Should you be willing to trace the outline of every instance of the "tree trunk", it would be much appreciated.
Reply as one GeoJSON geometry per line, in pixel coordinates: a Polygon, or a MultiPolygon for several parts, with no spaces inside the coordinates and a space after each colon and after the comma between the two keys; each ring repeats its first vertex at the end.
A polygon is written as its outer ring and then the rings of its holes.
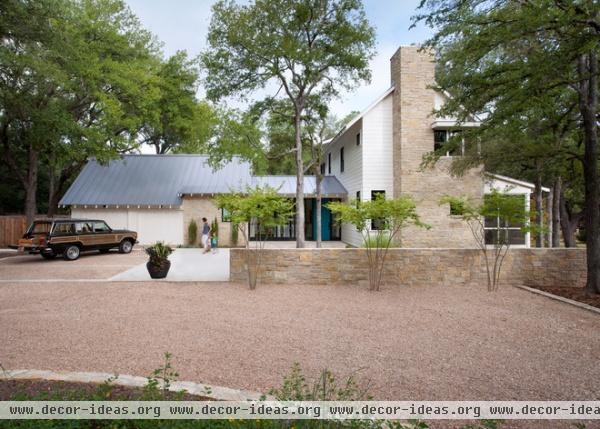
{"type": "Polygon", "coordinates": [[[542,187],[541,176],[542,175],[538,174],[535,184],[535,221],[537,229],[535,236],[536,236],[536,247],[539,248],[543,247],[543,230],[542,232],[543,224],[543,204],[542,187]]]}
{"type": "Polygon", "coordinates": [[[38,180],[39,156],[36,150],[30,144],[28,156],[28,173],[26,178],[25,189],[26,194],[25,203],[25,214],[27,219],[27,223],[31,224],[34,220],[37,213],[37,195],[38,180]]]}
{"type": "Polygon", "coordinates": [[[319,171],[316,175],[316,248],[322,248],[322,221],[321,210],[322,205],[321,186],[321,181],[322,179],[319,171]]]}
{"type": "Polygon", "coordinates": [[[553,227],[554,223],[553,216],[553,200],[554,192],[552,188],[547,197],[546,209],[547,221],[549,228],[548,228],[546,237],[547,241],[545,245],[547,247],[553,247],[552,242],[553,244],[553,234],[554,232],[553,227]]]}
{"type": "Polygon", "coordinates": [[[581,213],[573,214],[570,209],[563,192],[561,188],[559,201],[560,213],[560,224],[565,245],[565,247],[576,247],[577,243],[576,242],[575,232],[577,228],[582,215],[581,213]]]}
{"type": "Polygon", "coordinates": [[[49,176],[48,201],[48,205],[47,216],[51,217],[55,216],[58,209],[59,192],[57,188],[58,186],[56,178],[53,172],[51,170],[49,176]]]}
{"type": "Polygon", "coordinates": [[[598,172],[597,122],[598,84],[598,62],[596,52],[590,52],[589,54],[580,56],[578,67],[579,76],[581,80],[578,88],[579,92],[579,105],[583,121],[584,139],[584,160],[583,164],[585,187],[585,215],[587,267],[587,280],[585,290],[589,293],[600,294],[600,184],[598,172]]]}
{"type": "Polygon", "coordinates": [[[562,183],[561,177],[556,177],[552,190],[552,208],[551,206],[552,214],[552,234],[551,247],[555,248],[560,247],[560,223],[561,219],[560,208],[560,203],[562,183]]]}
{"type": "Polygon", "coordinates": [[[304,206],[304,163],[302,153],[301,124],[301,120],[302,108],[297,107],[295,112],[294,123],[295,133],[297,181],[296,192],[296,220],[295,224],[296,242],[296,248],[305,248],[305,236],[304,225],[305,221],[304,206]]]}

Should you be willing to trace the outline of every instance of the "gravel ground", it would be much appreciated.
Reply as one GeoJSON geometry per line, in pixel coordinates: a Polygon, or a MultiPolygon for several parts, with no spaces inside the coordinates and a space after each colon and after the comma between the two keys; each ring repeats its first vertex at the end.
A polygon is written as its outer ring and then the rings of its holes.
{"type": "Polygon", "coordinates": [[[129,254],[119,254],[116,250],[106,254],[100,254],[96,251],[84,252],[77,261],[67,261],[59,257],[53,260],[45,260],[39,255],[33,255],[27,254],[0,259],[0,279],[7,280],[12,279],[21,281],[39,279],[47,280],[56,279],[107,279],[115,275],[147,260],[145,253],[137,249],[129,254]]]}
{"type": "Polygon", "coordinates": [[[600,399],[600,319],[597,315],[523,291],[507,287],[497,293],[467,287],[388,288],[376,294],[356,287],[323,287],[304,285],[260,286],[253,292],[232,283],[67,283],[0,283],[0,364],[9,369],[24,368],[112,372],[146,375],[160,364],[163,351],[171,351],[181,379],[254,390],[265,390],[278,384],[295,361],[311,376],[326,366],[343,376],[356,372],[362,381],[370,380],[372,392],[377,399],[596,400],[600,399]]]}

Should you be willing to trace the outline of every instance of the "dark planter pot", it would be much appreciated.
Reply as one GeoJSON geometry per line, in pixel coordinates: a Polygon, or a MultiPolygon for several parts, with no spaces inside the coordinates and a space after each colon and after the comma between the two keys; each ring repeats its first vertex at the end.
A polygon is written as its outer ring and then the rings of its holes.
{"type": "Polygon", "coordinates": [[[159,265],[155,265],[147,262],[146,266],[151,278],[156,279],[161,279],[166,277],[169,271],[171,264],[170,260],[165,260],[159,265]]]}

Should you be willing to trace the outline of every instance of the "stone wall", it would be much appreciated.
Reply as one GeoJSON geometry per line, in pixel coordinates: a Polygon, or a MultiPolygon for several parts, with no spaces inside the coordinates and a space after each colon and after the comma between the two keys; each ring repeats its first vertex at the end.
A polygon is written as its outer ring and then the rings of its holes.
{"type": "Polygon", "coordinates": [[[401,243],[402,247],[461,247],[470,248],[476,245],[468,227],[458,219],[452,219],[449,207],[439,207],[439,201],[444,195],[465,196],[476,201],[482,198],[484,187],[480,169],[473,169],[460,178],[452,177],[448,171],[452,158],[442,158],[434,168],[421,169],[421,165],[424,155],[434,150],[434,135],[432,124],[435,118],[432,114],[435,107],[435,92],[429,86],[435,83],[433,56],[419,51],[417,46],[403,46],[391,57],[391,79],[395,89],[393,96],[393,148],[394,170],[394,197],[403,195],[412,197],[423,221],[432,227],[431,231],[415,228],[408,228],[402,232],[401,243]]]}
{"type": "MultiPolygon", "coordinates": [[[[264,283],[277,284],[329,284],[338,285],[357,284],[366,285],[368,281],[368,269],[366,249],[263,249],[263,270],[260,281],[264,283]]],[[[476,249],[416,249],[397,248],[389,250],[384,277],[384,283],[401,286],[456,285],[487,285],[486,273],[481,252],[476,249]]],[[[582,287],[586,284],[585,249],[510,249],[503,266],[500,284],[508,284],[582,287]]],[[[247,278],[245,267],[244,249],[232,249],[230,262],[231,282],[245,282],[247,278]]]]}
{"type": "Polygon", "coordinates": [[[226,247],[231,245],[231,222],[222,222],[221,210],[216,205],[213,199],[205,197],[191,197],[187,196],[183,198],[182,206],[184,229],[184,243],[189,245],[188,234],[188,226],[193,218],[198,225],[197,244],[199,244],[201,239],[202,223],[202,217],[206,217],[210,225],[217,217],[219,228],[218,234],[219,238],[219,246],[224,246],[226,247]]]}

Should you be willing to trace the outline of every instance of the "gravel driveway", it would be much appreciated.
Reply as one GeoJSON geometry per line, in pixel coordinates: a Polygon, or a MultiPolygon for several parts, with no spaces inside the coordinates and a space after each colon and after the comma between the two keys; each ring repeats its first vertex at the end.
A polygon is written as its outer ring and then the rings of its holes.
{"type": "MultiPolygon", "coordinates": [[[[356,371],[362,382],[371,381],[371,391],[377,399],[481,400],[508,399],[600,400],[600,316],[514,288],[505,288],[496,294],[468,287],[388,288],[376,294],[354,286],[338,287],[301,285],[260,286],[253,292],[240,285],[225,283],[143,283],[83,282],[74,283],[4,282],[0,284],[0,364],[9,369],[25,368],[111,372],[145,375],[160,364],[163,352],[171,351],[181,379],[262,391],[278,384],[295,361],[311,376],[327,366],[342,377],[356,371]]],[[[87,278],[73,268],[71,276],[87,278]]],[[[4,262],[0,264],[0,275],[5,278],[4,262]]]]}

